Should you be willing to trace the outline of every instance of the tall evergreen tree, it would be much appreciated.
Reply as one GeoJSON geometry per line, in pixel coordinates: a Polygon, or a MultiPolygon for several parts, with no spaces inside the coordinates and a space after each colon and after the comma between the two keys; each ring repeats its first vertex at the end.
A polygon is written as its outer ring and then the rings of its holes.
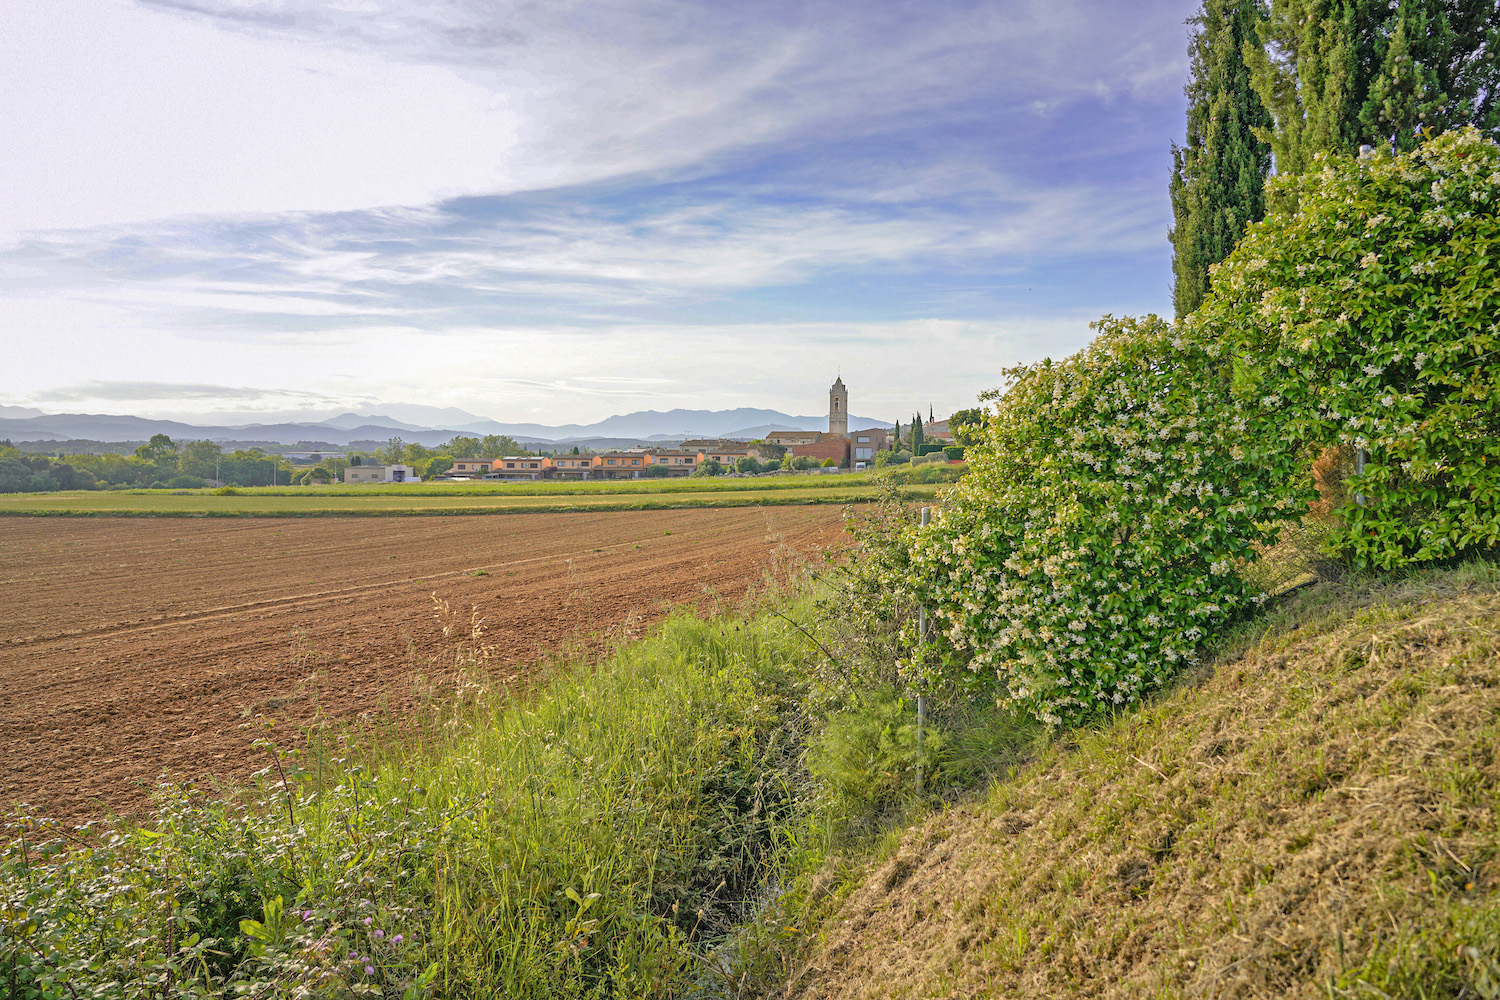
{"type": "Polygon", "coordinates": [[[1195,27],[1190,39],[1191,75],[1187,86],[1188,106],[1185,146],[1173,146],[1174,169],[1170,189],[1175,223],[1170,235],[1174,250],[1174,304],[1178,316],[1195,311],[1209,289],[1209,267],[1228,256],[1248,225],[1265,215],[1263,185],[1270,166],[1270,147],[1255,134],[1271,125],[1271,117],[1252,86],[1244,51],[1259,44],[1254,31],[1259,14],[1254,0],[1205,0],[1202,12],[1190,21],[1195,27]]]}
{"type": "Polygon", "coordinates": [[[1363,143],[1379,145],[1394,140],[1398,148],[1408,150],[1419,141],[1415,129],[1424,125],[1438,131],[1470,123],[1491,131],[1500,124],[1500,0],[1273,0],[1258,30],[1266,45],[1245,48],[1255,89],[1272,114],[1275,124],[1258,132],[1272,147],[1278,173],[1308,170],[1316,153],[1352,153],[1363,143]]]}

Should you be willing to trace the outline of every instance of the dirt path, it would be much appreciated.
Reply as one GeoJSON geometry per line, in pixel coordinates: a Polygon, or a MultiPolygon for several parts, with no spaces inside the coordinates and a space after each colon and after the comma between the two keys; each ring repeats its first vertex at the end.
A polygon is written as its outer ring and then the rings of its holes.
{"type": "Polygon", "coordinates": [[[779,561],[840,543],[838,507],[512,515],[504,518],[429,517],[286,520],[0,519],[0,807],[23,800],[45,813],[78,821],[112,810],[139,811],[162,772],[242,778],[266,764],[252,749],[260,715],[305,725],[321,714],[337,718],[403,708],[411,699],[418,676],[438,681],[451,672],[453,640],[444,636],[438,600],[462,630],[474,613],[485,620],[486,641],[520,669],[564,647],[602,644],[682,603],[735,602],[779,561]]]}

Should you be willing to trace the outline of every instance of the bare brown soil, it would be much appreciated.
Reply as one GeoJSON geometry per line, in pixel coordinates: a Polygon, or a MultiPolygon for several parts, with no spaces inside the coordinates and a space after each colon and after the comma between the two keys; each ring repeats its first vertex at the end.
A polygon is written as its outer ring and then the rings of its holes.
{"type": "Polygon", "coordinates": [[[22,800],[42,813],[72,820],[143,809],[161,774],[243,778],[269,763],[253,746],[269,717],[294,726],[404,708],[421,688],[452,673],[455,641],[443,633],[442,601],[462,629],[474,615],[484,620],[485,640],[524,677],[527,667],[566,649],[601,648],[681,605],[733,604],[789,560],[813,556],[842,537],[838,507],[812,507],[452,517],[285,520],[0,519],[0,809],[22,800]]]}

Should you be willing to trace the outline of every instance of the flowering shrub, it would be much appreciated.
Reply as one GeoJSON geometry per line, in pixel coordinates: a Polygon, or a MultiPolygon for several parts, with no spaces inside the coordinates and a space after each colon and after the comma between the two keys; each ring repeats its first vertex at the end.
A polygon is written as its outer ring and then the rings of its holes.
{"type": "Polygon", "coordinates": [[[991,413],[985,442],[969,453],[970,475],[949,494],[931,527],[905,530],[902,543],[910,552],[910,578],[891,585],[911,587],[928,608],[937,629],[918,649],[918,665],[930,681],[948,677],[944,664],[963,662],[973,678],[998,677],[1000,696],[1051,724],[1076,721],[1104,707],[1136,703],[1193,658],[1205,633],[1259,599],[1235,568],[1275,535],[1277,519],[1301,500],[1295,490],[1276,490],[1271,473],[1247,457],[1242,438],[1247,423],[1228,391],[1228,361],[1219,344],[1182,339],[1168,323],[1154,317],[1099,321],[1097,338],[1075,357],[1009,371],[1012,384],[991,413]]]}
{"type": "Polygon", "coordinates": [[[1366,470],[1344,482],[1338,511],[1342,526],[1329,541],[1336,553],[1356,567],[1388,569],[1500,545],[1500,268],[1500,148],[1471,128],[1435,138],[1410,155],[1327,162],[1310,174],[1272,180],[1296,207],[1256,224],[1214,275],[1214,293],[1186,323],[1185,336],[1223,344],[1239,357],[1235,384],[1250,416],[1249,437],[1258,458],[1280,478],[1291,479],[1326,446],[1367,452],[1366,470]]]}
{"type": "Polygon", "coordinates": [[[1411,155],[1326,163],[1312,174],[1274,180],[1289,209],[1258,223],[1214,274],[1215,289],[1198,312],[1173,328],[1157,318],[1100,321],[1098,338],[1078,356],[1009,372],[1013,385],[998,401],[968,479],[951,493],[933,528],[901,532],[907,576],[889,581],[929,607],[938,631],[923,642],[908,628],[916,665],[928,681],[996,676],[1001,696],[1054,725],[1139,700],[1192,658],[1207,631],[1259,598],[1238,570],[1316,499],[1313,473],[1336,520],[1327,545],[1354,567],[1388,569],[1500,546],[1500,276],[1500,147],[1471,129],[1434,139],[1411,155]],[[1354,454],[1368,456],[1364,470],[1333,482],[1354,454]]]}

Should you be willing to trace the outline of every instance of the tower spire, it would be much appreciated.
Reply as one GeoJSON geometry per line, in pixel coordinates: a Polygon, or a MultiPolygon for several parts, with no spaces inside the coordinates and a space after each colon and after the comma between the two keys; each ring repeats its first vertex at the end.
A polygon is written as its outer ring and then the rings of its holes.
{"type": "Polygon", "coordinates": [[[828,430],[829,434],[838,437],[848,437],[848,392],[839,373],[829,392],[829,423],[828,430]]]}

